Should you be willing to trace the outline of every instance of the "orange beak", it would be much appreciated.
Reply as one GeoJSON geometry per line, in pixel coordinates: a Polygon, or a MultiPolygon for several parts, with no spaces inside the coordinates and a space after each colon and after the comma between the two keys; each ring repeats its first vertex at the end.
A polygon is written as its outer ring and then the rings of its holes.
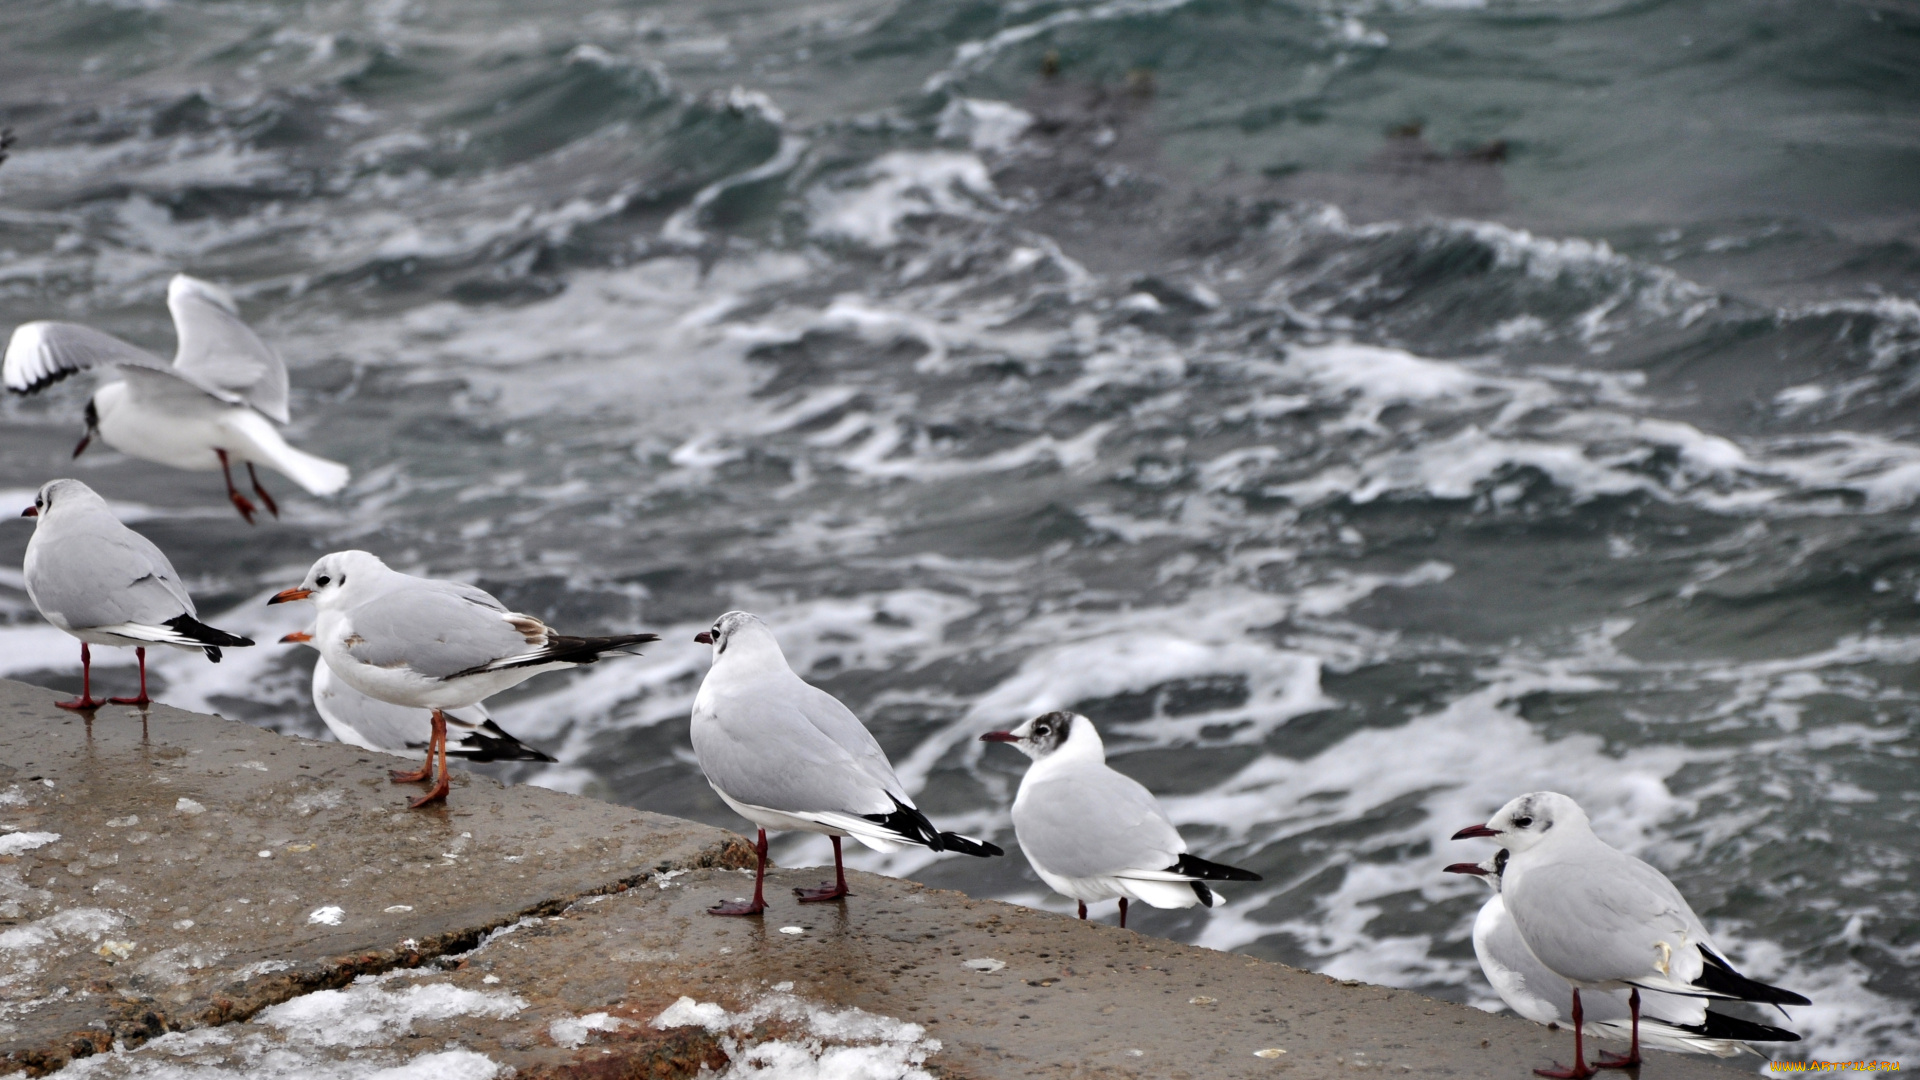
{"type": "Polygon", "coordinates": [[[20,516],[24,518],[37,518],[39,515],[38,508],[30,506],[21,512],[20,516]]]}
{"type": "Polygon", "coordinates": [[[297,587],[281,591],[273,596],[267,603],[271,605],[308,599],[312,595],[312,590],[297,587]]]}
{"type": "Polygon", "coordinates": [[[313,635],[307,632],[300,631],[286,634],[280,640],[281,643],[307,643],[312,641],[313,635]]]}

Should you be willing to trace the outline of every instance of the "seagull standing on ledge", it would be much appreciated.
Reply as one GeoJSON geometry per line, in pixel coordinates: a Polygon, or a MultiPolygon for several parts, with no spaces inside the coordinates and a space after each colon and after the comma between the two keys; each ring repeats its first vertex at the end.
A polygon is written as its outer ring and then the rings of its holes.
{"type": "Polygon", "coordinates": [[[178,273],[168,283],[168,304],[176,328],[177,348],[173,363],[103,332],[73,323],[38,321],[17,326],[7,348],[0,378],[16,394],[32,394],[78,371],[113,365],[120,377],[97,388],[86,409],[87,431],[73,452],[77,458],[97,433],[112,447],[130,456],[185,470],[222,469],[230,501],[250,525],[255,506],[233,483],[230,467],[245,462],[253,491],[276,518],[277,506],[253,470],[257,462],[284,474],[314,495],[331,495],[350,479],[347,467],[296,449],[286,443],[273,423],[288,424],[288,377],[282,358],[239,319],[236,301],[224,288],[178,273]]]}
{"type": "Polygon", "coordinates": [[[1148,789],[1105,764],[1103,741],[1089,718],[1075,713],[1051,711],[1010,730],[982,734],[981,741],[1009,743],[1035,761],[1022,780],[1011,811],[1017,838],[1033,869],[1055,891],[1078,901],[1079,918],[1087,918],[1087,902],[1119,898],[1120,926],[1125,927],[1129,899],[1161,908],[1187,908],[1199,903],[1211,908],[1216,899],[1206,880],[1258,881],[1259,874],[1195,857],[1148,789]]]}
{"type": "Polygon", "coordinates": [[[80,698],[56,703],[66,709],[91,710],[109,702],[144,707],[150,703],[146,684],[145,657],[147,644],[163,644],[190,650],[203,650],[212,662],[220,662],[222,648],[251,646],[255,642],[198,622],[194,603],[166,556],[150,541],[117,520],[103,498],[79,480],[57,479],[45,484],[21,516],[38,519],[24,557],[25,588],[35,606],[50,623],[81,641],[83,684],[80,698]],[[140,691],[136,698],[92,699],[90,689],[90,644],[135,647],[140,671],[140,691]]]}
{"type": "Polygon", "coordinates": [[[542,672],[596,662],[602,655],[659,639],[652,633],[586,638],[560,635],[535,617],[510,611],[493,596],[472,585],[400,574],[366,551],[349,550],[326,555],[314,564],[300,586],[277,593],[268,604],[312,599],[318,611],[312,641],[333,673],[353,689],[384,702],[432,712],[426,764],[418,771],[390,773],[395,783],[434,780],[436,752],[439,776],[434,787],[410,804],[414,809],[446,799],[449,789],[446,710],[467,708],[542,672]]]}
{"type": "Polygon", "coordinates": [[[1632,1043],[1627,1057],[1601,1056],[1600,1068],[1632,1068],[1639,1065],[1641,990],[1780,1005],[1808,1005],[1807,997],[1746,978],[1733,969],[1678,889],[1654,867],[1605,843],[1592,832],[1588,817],[1570,797],[1555,792],[1536,792],[1514,798],[1487,823],[1459,830],[1452,839],[1491,837],[1510,853],[1501,880],[1501,898],[1527,948],[1545,967],[1571,984],[1571,1021],[1575,1037],[1574,1063],[1569,1068],[1534,1072],[1557,1080],[1582,1080],[1595,1074],[1584,1058],[1582,990],[1629,991],[1632,1043]]]}
{"type": "Polygon", "coordinates": [[[726,613],[694,640],[712,647],[713,663],[694,700],[690,736],[703,773],[723,801],[758,827],[756,882],[752,901],[709,908],[716,915],[756,915],[765,909],[763,889],[768,829],[823,833],[831,838],[835,859],[835,881],[815,889],[794,889],[801,902],[822,902],[847,896],[840,839],[850,835],[872,849],[888,853],[911,845],[984,857],[1004,854],[998,846],[937,829],[914,804],[873,735],[844,704],[794,674],[769,627],[755,615],[736,611],[726,613]]]}
{"type": "MultiPolygon", "coordinates": [[[[431,745],[430,711],[403,707],[367,696],[345,683],[322,658],[314,666],[311,688],[315,708],[332,734],[342,743],[380,752],[402,754],[431,745]]],[[[520,741],[493,722],[483,703],[457,710],[443,710],[448,729],[447,755],[472,762],[525,761],[552,763],[557,759],[520,741]]],[[[281,643],[312,644],[313,632],[301,631],[282,636],[281,643]]]]}
{"type": "MultiPolygon", "coordinates": [[[[1458,863],[1446,867],[1444,872],[1474,875],[1495,891],[1476,916],[1472,938],[1475,954],[1490,985],[1516,1014],[1549,1027],[1565,1024],[1564,1004],[1573,988],[1567,981],[1549,970],[1527,949],[1500,895],[1501,877],[1511,855],[1503,847],[1491,858],[1478,863],[1458,863]]],[[[1746,1042],[1798,1042],[1797,1033],[1709,1011],[1703,998],[1647,990],[1641,1008],[1640,1039],[1648,1047],[1683,1053],[1706,1053],[1725,1058],[1751,1049],[1746,1042]]],[[[1590,991],[1582,996],[1585,1036],[1628,1040],[1631,1030],[1631,1012],[1626,994],[1590,991]]]]}

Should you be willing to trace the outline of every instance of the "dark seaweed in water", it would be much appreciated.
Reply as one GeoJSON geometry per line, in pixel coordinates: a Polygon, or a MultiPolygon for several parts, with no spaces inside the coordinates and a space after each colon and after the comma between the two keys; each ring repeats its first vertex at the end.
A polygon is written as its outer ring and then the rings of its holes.
{"type": "MultiPolygon", "coordinates": [[[[406,568],[466,577],[573,633],[660,631],[647,657],[541,679],[495,702],[502,725],[561,760],[515,776],[731,824],[686,754],[685,718],[707,656],[686,639],[731,606],[767,616],[796,666],[865,716],[940,826],[1012,843],[1004,812],[1021,764],[974,738],[1050,708],[1079,708],[1100,724],[1116,764],[1161,793],[1199,855],[1261,872],[1212,911],[1139,913],[1148,931],[1488,1004],[1465,934],[1483,894],[1443,875],[1452,830],[1527,789],[1568,791],[1608,837],[1669,871],[1747,973],[1806,993],[1810,1057],[1893,1057],[1920,1047],[1912,925],[1920,448],[1911,414],[1920,344],[1913,13],[1886,4],[1490,3],[1486,6],[1240,5],[1134,0],[1033,5],[428,3],[309,6],[18,4],[0,12],[0,121],[18,136],[0,172],[0,307],[10,319],[76,318],[165,352],[164,280],[177,269],[225,281],[293,367],[297,443],[354,465],[357,481],[337,503],[284,495],[285,521],[248,531],[223,511],[210,481],[98,453],[70,462],[87,380],[5,405],[0,486],[19,496],[52,475],[83,474],[175,557],[210,619],[263,641],[295,628],[258,603],[326,550],[363,546],[406,568]]],[[[166,700],[311,734],[307,653],[260,648],[155,662],[166,700]]],[[[70,679],[69,644],[0,576],[0,670],[56,685],[70,679]]],[[[864,864],[1017,901],[1056,904],[1022,862],[862,857],[864,864]]],[[[790,838],[786,861],[823,859],[825,843],[790,838]]]]}

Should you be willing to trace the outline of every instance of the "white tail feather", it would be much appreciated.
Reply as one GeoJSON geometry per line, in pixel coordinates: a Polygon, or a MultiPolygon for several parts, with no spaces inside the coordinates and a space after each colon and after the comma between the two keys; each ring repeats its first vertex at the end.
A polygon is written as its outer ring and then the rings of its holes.
{"type": "Polygon", "coordinates": [[[249,455],[297,483],[311,494],[321,496],[333,494],[345,486],[352,475],[347,466],[302,451],[289,445],[270,422],[255,412],[235,410],[226,421],[240,430],[253,443],[256,453],[249,455]]]}

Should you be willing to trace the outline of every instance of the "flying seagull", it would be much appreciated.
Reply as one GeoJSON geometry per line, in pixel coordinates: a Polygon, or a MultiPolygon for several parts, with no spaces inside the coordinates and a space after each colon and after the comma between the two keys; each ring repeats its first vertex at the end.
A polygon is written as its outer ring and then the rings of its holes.
{"type": "Polygon", "coordinates": [[[317,609],[312,641],[335,676],[360,693],[394,705],[432,711],[427,763],[419,771],[391,773],[394,782],[432,781],[438,754],[436,786],[410,804],[414,809],[444,800],[450,789],[446,711],[468,708],[541,672],[597,662],[601,656],[659,639],[647,633],[590,638],[561,635],[533,616],[513,612],[486,591],[463,583],[411,576],[391,569],[369,552],[350,550],[325,555],[313,565],[300,586],[278,592],[268,604],[312,599],[317,609]]]}
{"type": "Polygon", "coordinates": [[[296,449],[285,442],[275,425],[288,423],[288,377],[282,358],[239,319],[236,300],[221,287],[178,273],[169,281],[168,302],[179,343],[172,363],[100,331],[73,323],[34,321],[15,328],[0,368],[0,379],[13,392],[30,395],[81,370],[113,366],[118,377],[99,386],[86,407],[86,431],[73,453],[77,458],[96,435],[127,455],[185,470],[222,469],[230,501],[250,525],[255,506],[233,483],[231,466],[245,463],[253,491],[276,518],[278,506],[259,481],[255,463],[280,471],[314,495],[330,495],[346,485],[350,471],[344,466],[296,449]]]}
{"type": "Polygon", "coordinates": [[[1571,984],[1571,1021],[1575,1036],[1575,1060],[1569,1068],[1535,1072],[1558,1080],[1579,1080],[1594,1074],[1582,1053],[1583,1011],[1580,990],[1628,991],[1632,1043],[1627,1057],[1603,1056],[1597,1063],[1602,1068],[1631,1068],[1639,1065],[1640,993],[1647,991],[1785,1005],[1810,1005],[1803,995],[1748,979],[1733,969],[1678,889],[1654,867],[1607,844],[1592,832],[1587,815],[1570,797],[1558,793],[1536,792],[1514,798],[1487,823],[1461,829],[1453,839],[1492,838],[1510,853],[1501,880],[1501,897],[1524,943],[1544,966],[1571,984]]]}
{"type": "Polygon", "coordinates": [[[770,628],[755,615],[734,610],[719,617],[711,629],[696,635],[695,642],[712,646],[713,663],[697,694],[691,716],[691,740],[704,775],[726,804],[758,827],[758,863],[753,900],[709,908],[715,915],[754,915],[766,909],[762,891],[769,829],[819,832],[831,837],[835,858],[835,881],[815,889],[795,889],[801,902],[822,902],[847,896],[840,840],[848,835],[883,853],[911,845],[984,857],[1004,854],[998,846],[937,829],[915,805],[878,743],[860,720],[835,697],[809,684],[791,670],[770,628]]]}
{"type": "Polygon", "coordinates": [[[53,625],[80,640],[84,684],[79,698],[57,703],[62,709],[89,710],[108,703],[148,706],[145,667],[146,645],[161,644],[204,652],[212,662],[220,662],[222,648],[251,646],[255,642],[199,622],[193,601],[166,556],[148,539],[119,522],[100,495],[79,480],[57,479],[44,484],[22,516],[37,519],[34,533],[27,546],[23,567],[26,590],[38,610],[53,625]],[[93,699],[90,688],[90,644],[135,647],[140,671],[140,691],[136,698],[93,699]]]}
{"type": "Polygon", "coordinates": [[[1124,928],[1130,899],[1161,908],[1212,907],[1216,898],[1206,881],[1261,881],[1260,874],[1194,857],[1166,814],[1145,786],[1106,765],[1102,737],[1087,717],[1069,712],[1049,712],[1010,730],[982,734],[982,741],[1009,743],[1035,761],[1021,781],[1012,809],[1016,835],[1032,867],[1051,888],[1078,901],[1079,918],[1087,918],[1087,903],[1119,897],[1120,925],[1124,928]]]}

